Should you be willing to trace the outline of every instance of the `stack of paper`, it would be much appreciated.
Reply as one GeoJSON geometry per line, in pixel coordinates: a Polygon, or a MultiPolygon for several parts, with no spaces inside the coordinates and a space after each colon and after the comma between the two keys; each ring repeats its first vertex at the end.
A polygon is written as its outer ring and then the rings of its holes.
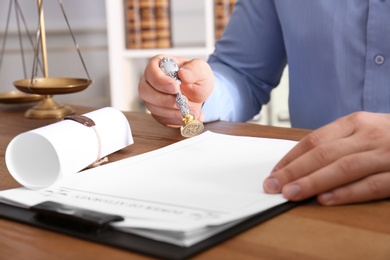
{"type": "Polygon", "coordinates": [[[268,175],[277,161],[297,143],[285,140],[224,135],[210,132],[206,132],[198,136],[174,144],[161,149],[81,172],[60,180],[52,186],[41,190],[31,190],[24,188],[13,189],[0,192],[0,198],[8,203],[16,203],[20,206],[28,207],[48,200],[102,212],[123,216],[126,220],[113,223],[113,228],[185,247],[190,246],[244,220],[253,215],[283,203],[287,201],[279,194],[273,195],[264,193],[262,186],[263,181],[268,175]]]}

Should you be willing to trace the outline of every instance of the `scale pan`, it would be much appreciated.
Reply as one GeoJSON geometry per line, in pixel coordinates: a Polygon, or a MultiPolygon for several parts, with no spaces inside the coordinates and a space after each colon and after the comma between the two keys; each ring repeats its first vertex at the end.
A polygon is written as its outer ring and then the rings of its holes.
{"type": "Polygon", "coordinates": [[[14,91],[3,92],[5,93],[0,93],[0,103],[9,104],[13,104],[26,103],[35,102],[39,101],[43,99],[43,96],[39,95],[29,94],[24,93],[17,90],[12,90],[14,91]]]}
{"type": "Polygon", "coordinates": [[[16,88],[25,93],[30,93],[42,95],[48,95],[65,94],[77,92],[81,91],[87,88],[93,81],[88,79],[74,78],[35,78],[33,79],[25,79],[14,81],[13,83],[16,88]]]}

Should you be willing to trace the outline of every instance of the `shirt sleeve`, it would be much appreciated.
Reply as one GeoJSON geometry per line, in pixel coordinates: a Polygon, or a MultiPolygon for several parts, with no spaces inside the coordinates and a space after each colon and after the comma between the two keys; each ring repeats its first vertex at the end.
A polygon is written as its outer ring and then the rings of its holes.
{"type": "Polygon", "coordinates": [[[273,0],[244,0],[238,0],[224,33],[216,45],[214,53],[210,56],[208,61],[215,75],[216,83],[212,94],[206,101],[202,109],[206,122],[215,120],[246,121],[250,119],[260,111],[261,107],[269,101],[271,90],[278,85],[286,63],[286,55],[281,28],[273,0]]]}

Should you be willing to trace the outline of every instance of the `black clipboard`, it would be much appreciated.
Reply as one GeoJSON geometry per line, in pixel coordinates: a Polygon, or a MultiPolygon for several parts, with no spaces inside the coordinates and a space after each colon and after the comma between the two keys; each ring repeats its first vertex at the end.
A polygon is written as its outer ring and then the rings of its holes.
{"type": "Polygon", "coordinates": [[[257,214],[242,222],[219,233],[209,238],[189,247],[183,247],[163,242],[157,241],[147,238],[113,229],[109,227],[101,229],[97,232],[92,232],[80,229],[76,226],[49,223],[40,220],[39,213],[30,209],[22,208],[2,203],[0,203],[0,217],[41,228],[87,240],[123,249],[148,255],[162,259],[187,259],[240,233],[252,227],[268,220],[297,206],[303,202],[287,202],[257,214]]]}

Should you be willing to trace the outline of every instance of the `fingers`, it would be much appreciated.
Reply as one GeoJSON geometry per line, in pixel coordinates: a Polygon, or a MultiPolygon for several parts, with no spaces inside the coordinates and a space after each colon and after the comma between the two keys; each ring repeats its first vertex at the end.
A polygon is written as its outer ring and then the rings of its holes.
{"type": "Polygon", "coordinates": [[[199,60],[190,60],[178,57],[172,57],[182,69],[179,70],[179,77],[182,83],[180,86],[175,80],[165,75],[159,66],[161,59],[169,56],[163,55],[158,55],[151,58],[139,83],[139,95],[144,102],[146,107],[152,114],[157,121],[167,126],[178,126],[182,124],[182,116],[179,108],[175,101],[176,95],[180,90],[187,98],[191,114],[198,120],[203,120],[204,116],[201,111],[202,105],[205,100],[210,94],[214,85],[214,78],[210,67],[205,61],[199,60]],[[207,87],[202,86],[207,83],[207,87]]]}
{"type": "Polygon", "coordinates": [[[155,104],[153,105],[160,107],[165,107],[169,109],[173,109],[177,108],[175,101],[175,99],[176,93],[170,94],[162,91],[161,88],[153,86],[147,81],[145,76],[142,76],[140,80],[138,92],[139,91],[140,98],[144,100],[145,103],[155,104]]]}
{"type": "MultiPolygon", "coordinates": [[[[284,185],[295,180],[313,173],[318,170],[334,162],[340,158],[349,154],[363,151],[363,146],[358,146],[359,142],[353,141],[354,137],[348,136],[351,132],[349,129],[340,135],[340,131],[336,134],[341,136],[346,135],[348,137],[336,137],[333,141],[327,131],[322,132],[321,129],[310,134],[303,139],[288,153],[280,161],[274,168],[270,175],[265,181],[263,185],[265,191],[271,193],[277,193],[281,192],[284,185]]],[[[325,129],[330,127],[324,127],[325,129]]]]}
{"type": "Polygon", "coordinates": [[[153,105],[155,104],[147,103],[145,101],[145,105],[155,119],[160,123],[166,126],[174,127],[178,127],[183,124],[182,123],[182,117],[179,109],[169,109],[165,107],[159,106],[153,105]]]}
{"type": "Polygon", "coordinates": [[[340,205],[347,204],[370,201],[382,199],[390,197],[390,191],[389,187],[390,183],[390,171],[385,173],[375,174],[364,179],[336,189],[319,195],[318,198],[318,202],[323,205],[340,205]]]}
{"type": "Polygon", "coordinates": [[[317,170],[308,175],[291,182],[283,186],[282,193],[286,199],[295,201],[302,200],[313,196],[319,194],[362,180],[374,173],[381,172],[387,167],[387,160],[374,152],[368,151],[368,152],[357,153],[347,156],[345,156],[337,160],[333,163],[317,170]],[[372,157],[376,157],[375,163],[369,162],[366,159],[372,157]]]}
{"type": "MultiPolygon", "coordinates": [[[[162,106],[158,106],[154,104],[145,102],[145,104],[146,108],[150,111],[154,118],[160,123],[166,126],[174,127],[178,127],[182,125],[183,124],[182,119],[182,115],[179,108],[169,108],[162,106]]],[[[200,109],[198,110],[191,110],[190,112],[193,116],[199,120],[204,121],[204,116],[202,112],[201,114],[200,109]]],[[[174,101],[175,97],[173,97],[174,101]]]]}
{"type": "MultiPolygon", "coordinates": [[[[166,57],[163,55],[157,55],[150,59],[143,76],[145,81],[149,86],[162,93],[171,94],[175,94],[179,92],[179,84],[172,78],[167,76],[160,68],[160,63],[163,57],[166,57]]],[[[176,60],[181,58],[174,58],[176,60]]]]}
{"type": "Polygon", "coordinates": [[[312,133],[306,137],[295,147],[277,164],[272,172],[263,184],[264,190],[269,193],[282,193],[285,198],[296,201],[318,195],[319,202],[326,205],[335,205],[384,198],[389,195],[390,177],[385,173],[390,171],[390,164],[388,159],[390,155],[390,134],[388,130],[390,126],[389,114],[357,113],[341,119],[312,133]],[[386,185],[379,182],[384,181],[386,185]]]}
{"type": "Polygon", "coordinates": [[[264,181],[264,190],[270,193],[278,193],[282,191],[282,187],[286,184],[313,173],[335,161],[339,158],[354,151],[354,147],[348,145],[349,139],[344,139],[339,141],[326,143],[326,144],[313,148],[310,152],[304,154],[293,160],[285,166],[279,169],[275,168],[268,178],[264,181]],[[340,149],[335,149],[335,147],[340,147],[340,149]]]}
{"type": "Polygon", "coordinates": [[[354,133],[355,129],[353,125],[348,124],[344,124],[345,118],[337,120],[333,123],[325,126],[311,133],[306,136],[289,152],[276,164],[273,171],[281,169],[297,158],[316,147],[327,142],[350,136],[354,133]]]}
{"type": "Polygon", "coordinates": [[[160,62],[164,55],[159,55],[150,59],[143,75],[140,80],[138,90],[141,99],[143,100],[146,107],[157,121],[163,125],[176,127],[182,125],[180,111],[175,101],[176,94],[179,90],[179,84],[173,79],[165,75],[165,74],[159,67],[160,62]]]}
{"type": "Polygon", "coordinates": [[[204,60],[198,59],[194,59],[184,63],[178,73],[178,75],[182,82],[182,90],[183,94],[190,98],[191,101],[198,103],[203,103],[206,99],[211,93],[214,86],[215,81],[213,73],[210,67],[204,60]]]}

